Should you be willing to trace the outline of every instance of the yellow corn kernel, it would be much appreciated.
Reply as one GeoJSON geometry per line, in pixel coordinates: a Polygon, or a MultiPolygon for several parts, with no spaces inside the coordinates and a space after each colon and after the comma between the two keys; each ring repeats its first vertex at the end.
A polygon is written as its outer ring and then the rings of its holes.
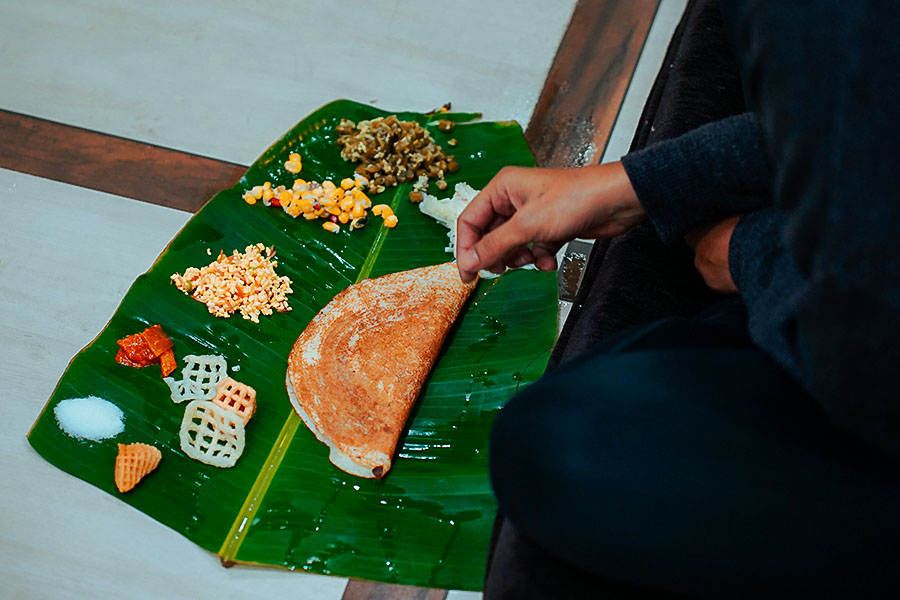
{"type": "Polygon", "coordinates": [[[367,187],[368,183],[368,179],[358,173],[354,173],[354,184],[358,190],[367,187]]]}
{"type": "Polygon", "coordinates": [[[306,181],[298,178],[293,182],[292,189],[296,191],[308,191],[308,185],[306,181]]]}
{"type": "Polygon", "coordinates": [[[350,213],[346,212],[341,212],[341,213],[338,217],[339,222],[343,224],[345,224],[350,221],[350,213]]]}
{"type": "Polygon", "coordinates": [[[332,214],[336,216],[340,215],[342,211],[341,211],[340,207],[336,206],[331,206],[326,209],[327,213],[332,214]]]}
{"type": "Polygon", "coordinates": [[[323,189],[327,192],[328,191],[333,190],[337,187],[336,186],[332,181],[328,180],[325,180],[321,185],[323,189]]]}
{"type": "Polygon", "coordinates": [[[384,225],[389,228],[392,228],[396,226],[398,222],[398,218],[392,214],[384,217],[384,225]]]}
{"type": "Polygon", "coordinates": [[[256,200],[261,199],[263,194],[263,186],[255,186],[245,193],[252,196],[256,200]]]}
{"type": "Polygon", "coordinates": [[[351,214],[354,219],[358,219],[364,217],[366,214],[366,210],[361,204],[357,203],[351,210],[351,214]]]}
{"type": "Polygon", "coordinates": [[[326,214],[326,209],[324,208],[320,208],[314,212],[315,217],[320,217],[326,214]]]}
{"type": "Polygon", "coordinates": [[[317,219],[319,215],[318,215],[314,212],[304,212],[303,215],[304,219],[309,220],[313,220],[317,219]]]}
{"type": "Polygon", "coordinates": [[[283,163],[286,170],[292,173],[299,173],[302,169],[302,163],[301,156],[296,153],[290,153],[288,162],[283,163]]]}
{"type": "Polygon", "coordinates": [[[393,210],[386,204],[379,204],[372,207],[372,213],[377,216],[380,215],[386,217],[393,214],[393,210]]]}
{"type": "Polygon", "coordinates": [[[351,197],[346,197],[340,202],[340,206],[343,211],[350,211],[354,207],[355,203],[354,199],[351,197]]]}
{"type": "Polygon", "coordinates": [[[270,201],[274,196],[274,192],[271,187],[271,182],[266,181],[264,184],[262,190],[262,201],[266,202],[270,201]]]}
{"type": "Polygon", "coordinates": [[[324,230],[334,233],[338,233],[340,230],[340,226],[330,221],[325,221],[322,226],[324,230]]]}
{"type": "Polygon", "coordinates": [[[307,212],[311,212],[313,209],[313,203],[310,201],[305,199],[301,199],[297,204],[302,211],[306,213],[307,212]]]}
{"type": "Polygon", "coordinates": [[[354,179],[348,178],[346,178],[341,181],[341,186],[344,190],[348,190],[352,188],[356,187],[356,183],[354,179]]]}
{"type": "Polygon", "coordinates": [[[252,190],[248,190],[248,191],[244,193],[243,198],[247,204],[252,205],[257,202],[257,198],[252,190]]]}
{"type": "Polygon", "coordinates": [[[299,207],[295,205],[291,205],[293,206],[285,207],[284,209],[289,215],[296,218],[297,217],[301,214],[301,211],[299,207]]]}

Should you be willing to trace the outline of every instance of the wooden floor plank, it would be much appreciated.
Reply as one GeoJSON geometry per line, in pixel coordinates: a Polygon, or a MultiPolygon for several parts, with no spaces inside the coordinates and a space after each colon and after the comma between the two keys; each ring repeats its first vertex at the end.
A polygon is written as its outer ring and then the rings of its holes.
{"type": "Polygon", "coordinates": [[[71,184],[187,211],[195,212],[218,191],[233,186],[246,170],[244,166],[173,150],[7,111],[0,110],[0,167],[71,184]]]}
{"type": "Polygon", "coordinates": [[[660,0],[580,0],[575,8],[526,131],[526,137],[539,166],[566,167],[582,166],[597,162],[604,151],[658,6],[660,0]]]}

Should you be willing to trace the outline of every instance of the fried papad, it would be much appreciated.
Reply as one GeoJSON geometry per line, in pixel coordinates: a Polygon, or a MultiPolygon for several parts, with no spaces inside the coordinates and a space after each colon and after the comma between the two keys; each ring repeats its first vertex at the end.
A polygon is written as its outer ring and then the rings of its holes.
{"type": "Polygon", "coordinates": [[[348,287],[319,312],[296,341],[289,356],[286,386],[295,410],[318,439],[330,447],[330,461],[340,469],[359,477],[382,478],[389,471],[396,446],[421,389],[439,354],[444,341],[475,285],[461,282],[455,263],[445,263],[364,280],[348,287]]]}

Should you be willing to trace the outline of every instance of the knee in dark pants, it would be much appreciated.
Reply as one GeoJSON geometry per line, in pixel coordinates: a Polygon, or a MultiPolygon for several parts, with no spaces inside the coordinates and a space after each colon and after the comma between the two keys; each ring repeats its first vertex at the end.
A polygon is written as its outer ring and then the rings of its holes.
{"type": "Polygon", "coordinates": [[[617,446],[621,436],[642,435],[628,419],[630,400],[623,391],[629,387],[628,375],[602,369],[605,362],[618,363],[618,359],[599,356],[584,367],[566,368],[531,385],[511,400],[498,415],[492,431],[490,449],[490,467],[492,483],[501,510],[521,534],[555,554],[564,547],[564,557],[578,554],[591,537],[580,535],[578,515],[590,515],[596,506],[597,486],[610,465],[616,461],[617,446]]]}

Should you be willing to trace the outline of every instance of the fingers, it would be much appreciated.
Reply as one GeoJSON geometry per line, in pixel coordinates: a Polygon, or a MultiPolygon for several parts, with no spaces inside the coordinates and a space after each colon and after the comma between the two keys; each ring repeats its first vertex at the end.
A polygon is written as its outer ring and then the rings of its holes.
{"type": "Polygon", "coordinates": [[[506,266],[513,268],[518,268],[531,263],[535,262],[535,257],[530,248],[524,247],[513,251],[508,257],[506,261],[506,266]]]}
{"type": "Polygon", "coordinates": [[[556,254],[561,246],[557,244],[536,243],[533,247],[522,246],[514,249],[502,260],[489,264],[479,264],[476,271],[487,271],[501,275],[508,268],[520,268],[532,264],[538,269],[544,271],[552,271],[558,268],[556,254]]]}
{"type": "Polygon", "coordinates": [[[502,273],[509,262],[516,261],[532,262],[533,258],[530,251],[524,246],[528,241],[529,236],[522,228],[514,215],[513,217],[492,230],[487,232],[472,246],[467,250],[461,247],[457,259],[460,270],[475,273],[482,269],[497,273],[502,273]]]}
{"type": "Polygon", "coordinates": [[[556,258],[556,253],[559,249],[559,245],[535,244],[532,249],[534,257],[534,263],[537,268],[542,271],[547,271],[556,270],[558,266],[556,258]]]}
{"type": "Polygon", "coordinates": [[[546,174],[541,175],[537,169],[506,168],[500,171],[473,200],[460,216],[457,222],[457,264],[463,281],[472,281],[481,269],[501,274],[508,267],[519,267],[533,263],[540,268],[551,270],[556,268],[555,252],[558,248],[549,248],[546,244],[538,245],[537,254],[528,245],[538,237],[535,227],[546,226],[546,218],[540,214],[546,210],[545,196],[539,180],[546,179],[546,174]],[[533,207],[529,201],[533,197],[542,201],[533,207]]]}
{"type": "Polygon", "coordinates": [[[485,244],[484,239],[494,237],[496,231],[501,230],[509,218],[515,211],[510,202],[503,183],[506,169],[504,169],[472,200],[457,220],[457,264],[463,281],[472,281],[480,269],[503,268],[499,259],[513,247],[509,247],[498,255],[497,250],[492,244],[506,239],[506,233],[501,231],[500,237],[485,244]]]}

